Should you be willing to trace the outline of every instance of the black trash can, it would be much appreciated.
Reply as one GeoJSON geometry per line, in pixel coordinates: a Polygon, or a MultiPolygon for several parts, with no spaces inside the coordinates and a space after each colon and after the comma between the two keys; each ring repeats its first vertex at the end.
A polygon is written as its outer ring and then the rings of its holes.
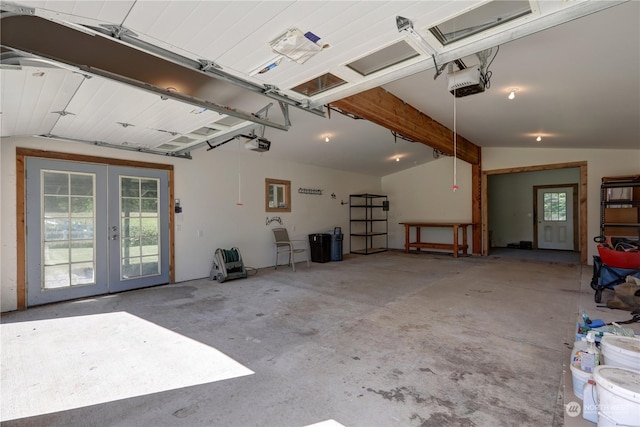
{"type": "Polygon", "coordinates": [[[309,242],[311,254],[311,260],[314,262],[323,263],[331,261],[331,235],[324,233],[318,233],[314,234],[309,234],[309,242]]]}
{"type": "Polygon", "coordinates": [[[328,232],[331,236],[331,261],[343,261],[343,235],[341,231],[341,227],[335,227],[334,230],[328,232]]]}

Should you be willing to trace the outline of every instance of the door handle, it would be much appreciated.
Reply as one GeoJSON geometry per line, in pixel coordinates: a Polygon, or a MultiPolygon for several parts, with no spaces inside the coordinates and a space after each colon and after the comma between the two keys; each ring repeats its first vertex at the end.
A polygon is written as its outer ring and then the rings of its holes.
{"type": "Polygon", "coordinates": [[[118,240],[118,236],[117,234],[113,234],[111,238],[111,240],[118,240]]]}

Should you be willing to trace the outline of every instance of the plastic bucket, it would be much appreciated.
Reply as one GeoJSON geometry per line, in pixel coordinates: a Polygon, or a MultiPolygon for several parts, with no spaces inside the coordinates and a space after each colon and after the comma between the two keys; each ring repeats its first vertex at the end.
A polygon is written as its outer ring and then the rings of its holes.
{"type": "Polygon", "coordinates": [[[580,366],[580,361],[574,362],[571,363],[570,367],[572,374],[573,391],[575,396],[582,400],[583,400],[583,389],[585,384],[588,380],[592,378],[592,374],[588,372],[583,371],[580,366]]]}
{"type": "Polygon", "coordinates": [[[603,360],[602,364],[612,366],[631,369],[640,371],[640,338],[606,335],[601,338],[601,352],[603,360]]]}
{"type": "Polygon", "coordinates": [[[595,368],[594,375],[598,399],[598,427],[621,426],[634,426],[639,424],[640,420],[640,371],[605,365],[601,365],[595,368]]]}

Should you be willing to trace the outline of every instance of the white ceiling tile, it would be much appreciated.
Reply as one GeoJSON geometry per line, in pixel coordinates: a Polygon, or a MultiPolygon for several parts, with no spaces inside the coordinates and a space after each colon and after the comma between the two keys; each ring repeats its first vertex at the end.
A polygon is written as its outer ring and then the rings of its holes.
{"type": "Polygon", "coordinates": [[[150,148],[172,140],[217,120],[221,117],[218,113],[169,99],[163,101],[159,95],[137,89],[133,89],[123,84],[98,77],[94,77],[84,82],[66,109],[74,115],[62,116],[51,133],[57,135],[80,140],[105,142],[118,145],[126,142],[140,144],[150,148]]]}
{"type": "Polygon", "coordinates": [[[84,78],[83,76],[63,70],[44,67],[29,67],[23,66],[21,71],[4,69],[0,73],[2,92],[1,101],[2,107],[2,136],[44,134],[49,133],[60,116],[51,112],[64,110],[69,101],[84,78]]]}

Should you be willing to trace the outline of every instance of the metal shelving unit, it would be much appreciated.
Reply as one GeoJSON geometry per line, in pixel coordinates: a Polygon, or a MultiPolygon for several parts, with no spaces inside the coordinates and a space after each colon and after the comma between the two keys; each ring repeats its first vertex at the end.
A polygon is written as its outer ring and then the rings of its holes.
{"type": "Polygon", "coordinates": [[[350,253],[367,255],[375,253],[383,252],[388,250],[388,214],[389,204],[387,196],[371,194],[355,194],[350,196],[350,253]],[[364,243],[364,248],[360,249],[354,249],[354,242],[359,243],[358,248],[364,243]]]}
{"type": "Polygon", "coordinates": [[[635,176],[615,177],[606,177],[602,178],[600,212],[600,238],[613,237],[630,237],[637,240],[640,236],[640,175],[635,176]]]}

